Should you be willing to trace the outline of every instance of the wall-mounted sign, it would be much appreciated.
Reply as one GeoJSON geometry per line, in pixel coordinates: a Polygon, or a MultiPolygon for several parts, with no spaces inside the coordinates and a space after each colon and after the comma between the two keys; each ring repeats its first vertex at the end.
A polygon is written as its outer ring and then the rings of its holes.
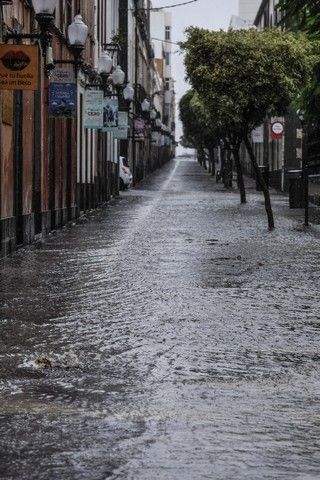
{"type": "Polygon", "coordinates": [[[75,76],[74,69],[72,68],[66,68],[55,67],[51,73],[50,78],[50,82],[53,83],[71,83],[75,82],[75,76]]]}
{"type": "Polygon", "coordinates": [[[161,146],[161,133],[157,131],[153,131],[151,135],[151,139],[152,145],[157,146],[161,146]]]}
{"type": "Polygon", "coordinates": [[[49,115],[55,117],[70,117],[76,113],[77,101],[77,91],[75,83],[50,83],[49,90],[49,115]]]}
{"type": "Polygon", "coordinates": [[[106,131],[114,132],[115,128],[118,126],[118,107],[119,109],[118,99],[109,98],[105,98],[103,109],[103,131],[108,132],[106,131]]]}
{"type": "Polygon", "coordinates": [[[252,139],[253,143],[263,143],[264,141],[264,127],[265,126],[261,125],[257,127],[252,131],[252,139]]]}
{"type": "Polygon", "coordinates": [[[271,132],[272,140],[278,140],[282,139],[284,132],[284,126],[283,122],[277,120],[272,123],[271,124],[271,132]]]}
{"type": "Polygon", "coordinates": [[[136,118],[134,121],[134,140],[137,141],[144,141],[145,139],[145,122],[143,118],[136,118]]]}
{"type": "Polygon", "coordinates": [[[38,55],[39,51],[37,45],[12,45],[7,44],[3,45],[0,45],[0,89],[9,90],[37,90],[38,86],[38,55]]]}
{"type": "Polygon", "coordinates": [[[84,105],[84,127],[87,128],[98,129],[103,127],[103,114],[104,98],[102,90],[87,90],[85,94],[84,105]]]}
{"type": "Polygon", "coordinates": [[[128,116],[128,112],[124,112],[120,111],[118,113],[118,126],[115,130],[114,134],[114,138],[119,139],[127,139],[128,137],[128,132],[129,128],[128,121],[129,120],[128,116]]]}

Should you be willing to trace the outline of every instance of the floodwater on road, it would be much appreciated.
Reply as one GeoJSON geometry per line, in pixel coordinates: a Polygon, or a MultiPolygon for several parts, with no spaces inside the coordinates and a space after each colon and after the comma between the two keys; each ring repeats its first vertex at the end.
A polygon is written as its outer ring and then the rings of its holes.
{"type": "Polygon", "coordinates": [[[248,205],[240,206],[237,192],[226,192],[196,163],[187,159],[176,159],[136,188],[124,193],[114,204],[93,213],[31,248],[20,251],[0,264],[0,479],[153,480],[265,480],[308,480],[320,478],[320,321],[319,296],[320,243],[317,230],[304,231],[295,212],[289,211],[287,198],[279,194],[273,197],[277,229],[268,233],[261,195],[250,189],[248,205]]]}

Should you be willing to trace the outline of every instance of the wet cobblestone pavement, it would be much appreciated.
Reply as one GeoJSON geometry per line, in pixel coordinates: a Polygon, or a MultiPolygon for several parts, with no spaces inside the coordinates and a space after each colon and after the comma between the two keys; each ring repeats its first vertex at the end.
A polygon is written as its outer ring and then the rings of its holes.
{"type": "Polygon", "coordinates": [[[308,480],[320,478],[320,335],[319,284],[320,254],[319,231],[314,227],[307,232],[301,228],[302,214],[289,210],[287,197],[273,195],[277,230],[268,233],[261,195],[251,190],[248,205],[240,206],[237,192],[226,192],[194,162],[182,159],[173,162],[134,190],[127,192],[114,204],[91,215],[34,247],[18,253],[1,263],[0,410],[0,479],[34,479],[213,480],[249,479],[308,480]],[[51,364],[43,369],[45,359],[51,364]]]}

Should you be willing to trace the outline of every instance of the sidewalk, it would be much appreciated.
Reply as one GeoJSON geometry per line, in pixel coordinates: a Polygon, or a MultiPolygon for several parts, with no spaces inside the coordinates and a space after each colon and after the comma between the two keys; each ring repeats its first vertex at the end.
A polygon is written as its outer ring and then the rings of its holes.
{"type": "MultiPolygon", "coordinates": [[[[290,218],[295,218],[303,227],[304,219],[304,208],[300,208],[290,209],[289,204],[289,194],[286,192],[282,192],[273,188],[269,189],[272,205],[282,199],[281,203],[284,208],[286,204],[289,212],[285,213],[285,207],[281,213],[286,215],[290,218]]],[[[309,205],[309,216],[310,230],[315,232],[320,231],[320,206],[314,204],[310,202],[309,205]]],[[[255,196],[260,196],[263,201],[263,191],[256,191],[256,180],[248,175],[244,175],[244,179],[247,196],[247,202],[251,198],[255,198],[255,196]]],[[[238,192],[236,185],[236,179],[233,182],[233,191],[238,192]]],[[[224,190],[224,188],[221,182],[216,185],[220,185],[224,190]]]]}

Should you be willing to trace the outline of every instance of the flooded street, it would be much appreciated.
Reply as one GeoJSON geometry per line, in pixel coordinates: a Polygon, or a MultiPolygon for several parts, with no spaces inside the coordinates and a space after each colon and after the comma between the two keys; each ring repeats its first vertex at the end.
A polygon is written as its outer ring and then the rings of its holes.
{"type": "Polygon", "coordinates": [[[167,480],[224,480],[239,479],[308,480],[320,478],[320,317],[319,302],[320,230],[313,226],[308,233],[301,228],[302,214],[289,210],[287,197],[273,194],[276,230],[268,233],[261,194],[249,189],[248,205],[240,206],[238,192],[227,192],[195,162],[185,159],[176,159],[136,188],[125,193],[114,204],[92,214],[30,249],[23,250],[1,262],[0,409],[0,479],[167,480]]]}

